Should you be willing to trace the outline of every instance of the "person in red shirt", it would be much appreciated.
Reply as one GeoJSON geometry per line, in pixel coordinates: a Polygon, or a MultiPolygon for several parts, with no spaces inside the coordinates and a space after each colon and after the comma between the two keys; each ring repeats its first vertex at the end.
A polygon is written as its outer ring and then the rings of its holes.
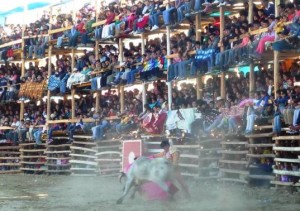
{"type": "Polygon", "coordinates": [[[113,37],[114,26],[115,26],[114,22],[115,18],[115,14],[113,10],[108,10],[106,13],[106,22],[104,27],[103,25],[102,35],[102,39],[105,39],[113,37]]]}

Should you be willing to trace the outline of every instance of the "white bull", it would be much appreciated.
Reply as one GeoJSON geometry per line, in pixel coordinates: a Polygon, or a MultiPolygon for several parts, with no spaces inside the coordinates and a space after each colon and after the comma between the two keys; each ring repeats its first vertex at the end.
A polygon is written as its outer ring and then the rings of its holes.
{"type": "MultiPolygon", "coordinates": [[[[128,172],[126,176],[127,178],[122,196],[117,200],[117,204],[121,204],[126,196],[134,185],[138,186],[147,181],[153,182],[160,186],[163,190],[169,193],[169,186],[165,182],[174,180],[174,171],[171,163],[167,159],[163,158],[150,159],[145,157],[140,157],[133,163],[128,172]]],[[[134,190],[133,197],[136,190],[134,190]]]]}

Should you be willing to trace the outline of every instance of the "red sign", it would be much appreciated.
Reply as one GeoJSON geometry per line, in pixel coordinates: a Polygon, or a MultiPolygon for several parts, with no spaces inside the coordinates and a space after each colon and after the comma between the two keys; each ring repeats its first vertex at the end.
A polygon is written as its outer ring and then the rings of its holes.
{"type": "Polygon", "coordinates": [[[134,158],[139,157],[143,155],[143,145],[142,140],[126,140],[128,141],[123,141],[123,145],[122,160],[122,168],[125,173],[126,171],[126,170],[130,164],[131,164],[134,162],[134,158]]]}

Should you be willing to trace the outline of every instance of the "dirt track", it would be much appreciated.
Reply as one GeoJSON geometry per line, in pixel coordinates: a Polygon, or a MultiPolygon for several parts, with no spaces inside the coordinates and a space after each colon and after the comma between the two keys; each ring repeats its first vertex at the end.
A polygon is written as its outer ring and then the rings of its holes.
{"type": "Polygon", "coordinates": [[[156,211],[169,210],[167,211],[178,210],[186,211],[189,210],[247,210],[299,210],[300,202],[300,197],[298,193],[294,194],[289,194],[284,191],[277,191],[264,188],[250,188],[238,185],[224,185],[216,183],[207,184],[192,182],[189,183],[193,197],[189,200],[185,199],[178,193],[176,202],[148,202],[138,196],[133,201],[129,199],[125,201],[123,205],[115,205],[116,199],[121,195],[121,187],[116,178],[90,177],[60,176],[16,175],[0,175],[0,210],[8,211],[11,210],[68,210],[99,210],[112,211],[119,210],[156,211]]]}

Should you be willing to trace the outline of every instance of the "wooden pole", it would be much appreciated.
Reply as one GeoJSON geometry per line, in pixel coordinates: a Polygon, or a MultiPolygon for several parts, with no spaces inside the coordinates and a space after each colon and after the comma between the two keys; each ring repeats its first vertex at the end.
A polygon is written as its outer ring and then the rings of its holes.
{"type": "Polygon", "coordinates": [[[145,37],[143,32],[141,35],[141,50],[142,54],[145,54],[145,37]]]}
{"type": "MultiPolygon", "coordinates": [[[[201,99],[203,97],[202,86],[203,86],[202,81],[202,77],[203,77],[200,73],[199,77],[196,78],[196,89],[197,99],[201,99]]],[[[197,14],[196,17],[196,41],[201,41],[201,14],[197,14]]]]}
{"type": "Polygon", "coordinates": [[[71,113],[72,119],[76,118],[75,111],[75,90],[73,87],[71,90],[71,113]]]}
{"type": "MultiPolygon", "coordinates": [[[[279,51],[274,51],[274,90],[275,98],[279,97],[276,95],[278,94],[276,94],[279,88],[279,73],[280,75],[279,70],[279,53],[280,55],[279,51]]],[[[275,0],[275,17],[279,16],[279,10],[278,5],[280,4],[280,0],[275,0]]]]}
{"type": "Polygon", "coordinates": [[[248,6],[249,4],[248,13],[248,23],[253,23],[253,9],[254,5],[253,0],[248,0],[248,6]]]}
{"type": "MultiPolygon", "coordinates": [[[[225,23],[224,16],[224,8],[222,5],[220,8],[220,40],[222,40],[224,36],[224,27],[225,23]]],[[[226,96],[226,81],[225,74],[223,71],[221,74],[221,88],[220,93],[221,91],[221,96],[224,100],[226,96]]],[[[221,45],[221,52],[224,51],[224,46],[221,45]]]]}
{"type": "Polygon", "coordinates": [[[142,99],[143,107],[143,111],[145,111],[144,105],[147,103],[146,94],[147,90],[146,89],[146,83],[143,82],[142,87],[142,99]]]}
{"type": "Polygon", "coordinates": [[[95,108],[95,112],[99,112],[100,110],[100,105],[101,95],[101,91],[102,90],[96,92],[96,97],[95,101],[96,99],[95,108]]]}
{"type": "MultiPolygon", "coordinates": [[[[50,36],[48,32],[49,37],[49,41],[48,54],[48,77],[50,77],[51,73],[52,70],[50,69],[52,68],[51,65],[52,50],[53,46],[49,43],[51,43],[51,34],[50,36]]],[[[51,93],[49,89],[47,92],[47,123],[50,119],[51,109],[51,93]]],[[[53,9],[51,6],[50,11],[50,20],[52,20],[52,9],[53,9]]],[[[49,31],[50,30],[52,29],[52,23],[50,23],[49,31]]]]}
{"type": "MultiPolygon", "coordinates": [[[[172,104],[172,82],[170,81],[171,82],[167,82],[168,92],[168,109],[171,110],[172,104]]],[[[170,25],[166,26],[167,36],[167,55],[170,55],[171,53],[170,36],[170,26],[168,26],[170,25]]],[[[167,68],[168,66],[168,69],[171,64],[171,59],[168,59],[167,62],[167,68]]],[[[168,0],[167,9],[170,7],[170,0],[168,0]]]]}
{"type": "MultiPolygon", "coordinates": [[[[25,38],[24,40],[26,25],[27,24],[23,23],[22,30],[22,41],[21,46],[22,50],[21,59],[22,63],[21,72],[21,77],[24,77],[25,73],[25,38]]],[[[24,118],[24,113],[25,107],[24,100],[22,100],[20,104],[20,120],[24,118]]],[[[26,3],[24,6],[24,14],[23,12],[24,18],[25,18],[27,10],[28,8],[26,3]]]]}
{"type": "Polygon", "coordinates": [[[255,62],[251,61],[249,67],[250,68],[249,77],[250,82],[249,85],[249,93],[253,91],[255,91],[255,78],[254,67],[254,63],[255,62]]]}
{"type": "MultiPolygon", "coordinates": [[[[250,93],[250,92],[255,91],[255,78],[254,67],[254,63],[252,59],[250,62],[249,69],[250,67],[249,76],[249,95],[250,93]]],[[[254,5],[253,0],[249,0],[248,3],[249,6],[248,11],[248,21],[249,23],[253,23],[253,9],[254,5]]]]}
{"type": "Polygon", "coordinates": [[[125,110],[125,106],[124,93],[124,85],[121,85],[120,88],[120,108],[122,114],[125,110]]]}

